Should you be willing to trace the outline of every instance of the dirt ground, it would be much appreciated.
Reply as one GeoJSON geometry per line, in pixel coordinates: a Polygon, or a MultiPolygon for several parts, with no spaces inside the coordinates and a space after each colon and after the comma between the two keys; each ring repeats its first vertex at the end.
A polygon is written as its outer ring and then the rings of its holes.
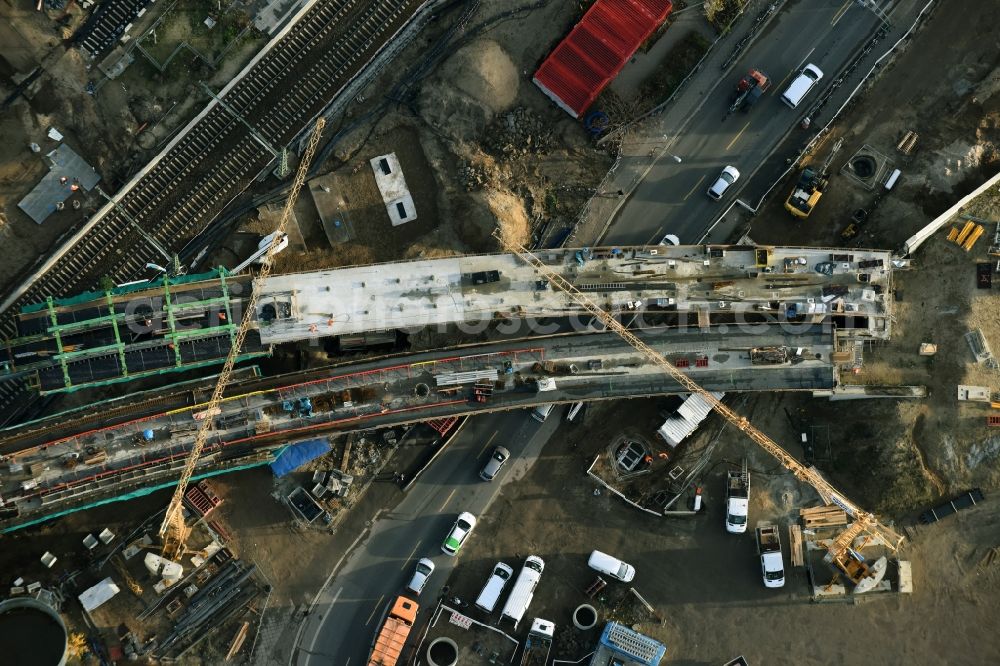
{"type": "MultiPolygon", "coordinates": [[[[815,245],[845,244],[893,249],[1000,168],[1000,78],[1000,40],[982,24],[989,12],[980,2],[962,2],[936,13],[900,56],[843,118],[814,159],[821,163],[838,137],[845,143],[834,160],[830,187],[811,217],[797,223],[781,209],[793,181],[783,183],[752,224],[751,235],[756,242],[815,245]],[[896,188],[876,201],[876,195],[840,172],[842,165],[866,143],[882,153],[904,172],[896,188]],[[858,208],[872,211],[859,236],[846,242],[840,233],[858,208]],[[905,157],[895,146],[909,129],[920,134],[914,154],[905,157]],[[956,35],[965,46],[956,50],[956,35]],[[913,85],[918,80],[938,85],[913,85]]],[[[946,241],[947,228],[931,239],[912,257],[914,269],[897,272],[894,287],[895,323],[891,342],[866,349],[864,368],[848,381],[863,384],[911,384],[928,386],[930,398],[917,401],[872,401],[844,404],[812,402],[803,421],[850,424],[849,446],[837,445],[833,456],[848,469],[855,469],[854,485],[879,496],[873,506],[890,513],[906,512],[910,507],[977,485],[996,487],[1000,480],[993,462],[1000,453],[1000,438],[986,427],[987,405],[957,401],[957,384],[997,387],[996,372],[976,364],[963,335],[978,328],[993,345],[1000,335],[997,292],[976,288],[976,262],[996,261],[986,254],[998,226],[992,222],[970,253],[946,241]],[[937,356],[919,357],[917,351],[922,342],[938,344],[937,356]]],[[[965,214],[1000,222],[1000,196],[988,192],[968,207],[965,214]]]]}
{"type": "MultiPolygon", "coordinates": [[[[999,543],[1000,510],[995,501],[932,526],[920,527],[899,557],[913,562],[915,594],[874,599],[860,605],[810,603],[804,570],[790,569],[785,589],[769,590],[762,585],[751,534],[729,535],[723,528],[724,461],[750,460],[752,494],[751,525],[763,520],[784,522],[802,506],[814,505],[818,499],[756,447],[729,429],[722,433],[720,462],[703,478],[706,511],[694,518],[674,519],[651,517],[626,505],[583,475],[593,457],[622,427],[616,413],[655,414],[655,401],[592,404],[581,425],[564,424],[548,445],[541,460],[524,479],[506,486],[488,515],[482,518],[450,583],[455,595],[473,600],[493,563],[500,559],[512,565],[529,554],[541,555],[547,565],[529,612],[566,628],[573,608],[590,600],[582,593],[596,575],[586,567],[586,558],[593,547],[618,555],[636,567],[635,588],[666,618],[662,626],[651,618],[637,619],[637,629],[667,644],[667,663],[695,666],[719,664],[742,653],[753,664],[974,664],[991,662],[1000,654],[1000,641],[983,631],[982,623],[998,611],[998,565],[987,562],[989,551],[999,543]]],[[[760,398],[742,410],[781,442],[794,441],[794,433],[772,398],[760,398]]],[[[576,660],[593,648],[599,633],[557,632],[557,656],[576,660]]],[[[603,621],[613,612],[619,591],[612,583],[607,602],[596,602],[603,621]]],[[[711,416],[697,437],[713,437],[721,423],[711,416]]],[[[853,498],[863,503],[873,499],[861,493],[853,498]]],[[[832,472],[833,482],[840,484],[844,477],[832,472]]]]}
{"type": "MultiPolygon", "coordinates": [[[[0,110],[0,136],[5,137],[0,149],[0,238],[9,254],[0,269],[0,285],[9,284],[40,256],[47,255],[62,236],[82,224],[105,203],[96,191],[76,193],[82,207],[75,211],[68,200],[65,210],[53,213],[39,226],[16,206],[48,170],[43,156],[58,145],[46,137],[49,126],[59,129],[66,141],[103,179],[98,186],[111,195],[154,156],[172,135],[209,101],[196,82],[200,80],[217,90],[223,87],[266,42],[259,33],[252,31],[239,40],[232,39],[231,47],[213,68],[185,50],[162,73],[136,51],[134,63],[119,77],[111,81],[79,50],[64,42],[87,17],[76,2],[69,2],[66,10],[34,12],[34,3],[8,0],[0,3],[0,100],[5,100],[36,67],[43,71],[24,93],[0,110]],[[34,141],[42,150],[33,154],[28,145],[34,141]],[[94,83],[94,95],[87,92],[88,83],[94,83]]],[[[152,3],[142,17],[129,33],[137,37],[173,3],[152,3]]],[[[181,5],[199,4],[199,11],[209,12],[217,5],[199,0],[181,0],[181,5]]],[[[217,34],[232,35],[228,22],[217,34]]],[[[222,52],[216,47],[210,54],[217,57],[222,52]]]]}
{"type": "MultiPolygon", "coordinates": [[[[403,94],[402,100],[346,133],[322,169],[333,193],[342,196],[356,235],[353,241],[331,248],[320,227],[314,235],[305,230],[306,252],[284,251],[277,269],[302,269],[496,250],[491,234],[498,225],[519,242],[529,244],[546,225],[569,226],[610,165],[607,155],[592,148],[590,140],[579,124],[548,101],[529,80],[536,67],[583,11],[575,3],[510,3],[496,0],[483,2],[450,48],[453,52],[403,94]],[[368,160],[385,152],[396,152],[417,208],[418,220],[393,229],[380,203],[368,160]],[[496,16],[537,4],[541,7],[497,21],[496,16]]],[[[383,102],[384,92],[398,82],[403,67],[419,63],[450,23],[442,21],[428,29],[395,60],[401,65],[382,74],[346,110],[345,124],[372,112],[383,102]]]]}
{"type": "MultiPolygon", "coordinates": [[[[548,565],[530,612],[565,626],[593,576],[584,563],[595,546],[628,559],[637,569],[636,587],[667,619],[663,625],[642,620],[637,627],[668,644],[668,663],[708,666],[744,654],[753,664],[991,663],[1000,660],[1000,642],[984,628],[998,610],[997,564],[985,564],[989,549],[1000,545],[1000,508],[991,500],[981,507],[916,530],[900,556],[914,563],[915,594],[853,606],[809,604],[802,572],[793,572],[783,591],[763,589],[750,536],[727,536],[722,527],[721,491],[725,465],[749,458],[754,490],[751,520],[787,520],[816,496],[730,428],[722,432],[718,463],[705,474],[706,513],[690,520],[660,519],[641,514],[596,486],[584,474],[594,455],[625,427],[651,429],[658,417],[657,400],[610,403],[590,407],[582,424],[563,425],[534,469],[520,482],[508,485],[466,548],[452,584],[457,595],[472,599],[496,559],[512,562],[534,552],[548,565]]],[[[331,249],[314,219],[302,218],[308,251],[281,255],[288,269],[419,256],[423,253],[490,250],[495,219],[516,237],[529,240],[541,223],[567,224],[607,167],[605,155],[594,152],[577,124],[550,104],[529,82],[532,70],[578,15],[577,3],[554,3],[485,31],[475,34],[426,80],[413,100],[347,137],[329,164],[351,195],[373,207],[370,185],[352,179],[367,174],[367,159],[388,150],[398,151],[422,217],[396,239],[387,238],[388,220],[359,229],[357,243],[331,249]]],[[[979,485],[990,495],[999,484],[1000,438],[985,427],[986,406],[956,402],[957,383],[995,386],[996,374],[974,364],[962,335],[977,327],[998,346],[997,295],[975,289],[975,263],[984,259],[994,227],[989,224],[984,237],[968,255],[938,235],[915,255],[915,270],[897,273],[893,341],[868,350],[857,382],[925,384],[931,393],[927,400],[834,403],[797,395],[751,396],[739,409],[780,443],[798,442],[801,432],[827,432],[832,447],[819,468],[856,502],[906,526],[939,497],[979,485]],[[938,356],[927,358],[916,354],[920,342],[938,343],[938,356]]],[[[881,198],[855,243],[893,248],[996,169],[1000,95],[994,94],[999,53],[989,3],[960,0],[942,9],[839,125],[846,140],[834,169],[867,142],[890,157],[905,173],[893,193],[881,198]],[[912,158],[895,153],[895,143],[910,129],[921,135],[912,158]]],[[[394,485],[380,482],[334,536],[291,528],[286,509],[272,498],[269,471],[257,469],[225,477],[218,483],[229,500],[222,510],[246,555],[261,564],[288,606],[304,605],[379,506],[391,506],[401,497],[394,485]]],[[[805,223],[793,223],[781,209],[781,193],[755,218],[751,234],[759,243],[837,244],[853,210],[872,207],[875,194],[837,174],[815,214],[805,223]]],[[[68,557],[80,537],[101,522],[142,515],[167,499],[163,495],[65,518],[50,527],[13,536],[7,554],[43,551],[49,537],[65,540],[52,551],[68,557]]],[[[24,185],[32,157],[22,152],[5,171],[4,192],[24,185]]],[[[579,658],[597,637],[561,633],[559,656],[579,658]]],[[[982,200],[970,214],[1000,220],[1000,203],[982,200]]],[[[2,123],[27,123],[23,102],[0,115],[2,123]]],[[[722,423],[713,415],[698,434],[700,440],[717,434],[722,423]]],[[[486,1],[482,16],[498,13],[506,4],[486,1]]],[[[406,53],[428,48],[426,36],[406,53]]],[[[23,242],[50,243],[37,233],[23,242]]]]}

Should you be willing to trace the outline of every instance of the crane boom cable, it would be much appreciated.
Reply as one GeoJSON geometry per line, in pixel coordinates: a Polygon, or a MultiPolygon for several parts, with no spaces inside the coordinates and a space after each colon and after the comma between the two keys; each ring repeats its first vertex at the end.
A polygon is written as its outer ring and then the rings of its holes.
{"type": "Polygon", "coordinates": [[[800,480],[813,486],[826,501],[833,501],[854,518],[856,524],[835,540],[838,547],[849,547],[851,541],[863,531],[869,531],[892,549],[896,551],[903,540],[902,536],[878,521],[877,517],[852,503],[817,472],[805,466],[765,434],[750,423],[748,419],[738,414],[676,367],[578,289],[568,280],[548,267],[535,255],[519,244],[508,239],[498,230],[493,234],[504,247],[532,266],[554,286],[568,295],[577,303],[636,349],[644,354],[689,392],[699,394],[724,418],[774,457],[800,480]],[[844,545],[840,543],[843,537],[850,532],[850,537],[844,545]]]}
{"type": "Polygon", "coordinates": [[[288,197],[276,230],[273,234],[268,251],[264,256],[261,270],[253,282],[251,293],[244,307],[244,312],[211,396],[203,410],[206,416],[200,423],[193,446],[189,453],[158,533],[164,541],[164,554],[172,555],[182,549],[185,539],[183,513],[183,498],[202,452],[214,427],[214,415],[218,410],[246,337],[254,322],[261,284],[270,274],[273,264],[273,257],[293,212],[295,203],[306,178],[309,166],[316,152],[325,124],[325,119],[321,116],[316,123],[289,192],[288,197]]]}

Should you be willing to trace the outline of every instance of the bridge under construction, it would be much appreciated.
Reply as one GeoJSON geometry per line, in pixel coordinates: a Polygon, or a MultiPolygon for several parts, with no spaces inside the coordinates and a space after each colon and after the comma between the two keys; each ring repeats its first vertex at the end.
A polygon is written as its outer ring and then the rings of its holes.
{"type": "MultiPolygon", "coordinates": [[[[17,318],[18,335],[7,343],[7,358],[0,372],[0,381],[26,381],[41,393],[63,392],[222,363],[226,356],[250,289],[259,288],[256,323],[242,350],[242,360],[270,353],[272,345],[378,331],[515,319],[564,317],[582,313],[582,309],[562,292],[551,287],[513,254],[495,254],[390,263],[267,277],[255,286],[247,275],[228,276],[225,270],[150,282],[24,306],[17,318]]],[[[666,315],[707,327],[715,323],[783,322],[793,324],[833,323],[851,340],[888,339],[891,329],[891,302],[888,298],[893,268],[890,254],[884,251],[742,246],[643,247],[547,250],[540,255],[547,265],[613,312],[630,315],[666,315]]]]}
{"type": "MultiPolygon", "coordinates": [[[[9,467],[0,480],[0,529],[14,529],[58,514],[174,484],[194,442],[199,421],[214,418],[214,429],[199,462],[197,474],[211,474],[269,462],[282,445],[309,436],[398,425],[487,411],[529,408],[540,404],[681,393],[684,389],[616,335],[594,330],[577,317],[577,332],[512,339],[501,324],[518,320],[571,320],[585,311],[513,254],[491,254],[373,265],[253,279],[224,271],[159,280],[25,306],[18,316],[19,335],[8,343],[5,377],[28,381],[42,393],[57,393],[220,364],[228,353],[251,289],[259,289],[253,329],[241,351],[243,361],[270,354],[273,346],[351,337],[369,332],[473,324],[492,328],[497,341],[388,357],[266,378],[245,367],[216,412],[205,409],[207,379],[65,412],[0,431],[0,453],[9,467]]],[[[825,396],[864,396],[870,389],[840,385],[840,372],[859,367],[864,340],[886,340],[890,335],[892,260],[887,251],[741,246],[641,247],[549,250],[539,256],[546,266],[601,303],[709,391],[806,391],[825,396]]]]}

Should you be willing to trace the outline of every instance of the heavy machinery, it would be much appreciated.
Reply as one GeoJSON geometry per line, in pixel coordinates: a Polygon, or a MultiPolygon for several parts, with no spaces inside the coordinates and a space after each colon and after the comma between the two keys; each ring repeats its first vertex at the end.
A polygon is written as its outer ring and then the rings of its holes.
{"type": "Polygon", "coordinates": [[[697,394],[709,403],[715,411],[774,457],[800,480],[810,484],[818,493],[826,504],[837,504],[855,521],[830,544],[827,555],[828,560],[846,574],[856,586],[855,593],[867,591],[879,583],[886,568],[852,566],[859,558],[854,545],[855,539],[866,533],[894,551],[902,544],[903,537],[879,521],[875,515],[858,507],[835,488],[816,470],[804,465],[746,419],[721,402],[720,398],[705,389],[639,338],[613,316],[604,310],[560,274],[552,270],[540,259],[518,243],[508,238],[498,229],[494,235],[506,250],[518,255],[523,261],[535,268],[540,278],[547,279],[552,288],[562,290],[579,305],[636,349],[656,364],[686,391],[697,394]]]}
{"type": "MultiPolygon", "coordinates": [[[[235,334],[212,394],[203,411],[208,414],[218,413],[224,392],[245,339],[254,321],[261,282],[269,276],[273,265],[272,258],[283,242],[287,244],[285,229],[292,214],[296,200],[305,180],[309,166],[314,156],[325,126],[325,119],[321,116],[317,121],[299,166],[276,230],[270,236],[271,242],[267,252],[262,257],[262,266],[246,303],[241,323],[235,334]]],[[[183,552],[187,534],[183,513],[183,499],[199,458],[215,426],[215,418],[203,418],[200,422],[195,440],[164,516],[159,532],[162,542],[162,551],[165,558],[173,559],[183,552]]]]}
{"type": "Polygon", "coordinates": [[[746,76],[742,77],[738,83],[726,116],[737,111],[747,112],[770,87],[770,80],[768,76],[759,70],[751,69],[746,76]]]}
{"type": "Polygon", "coordinates": [[[403,596],[398,596],[384,620],[374,641],[368,661],[368,666],[395,666],[399,663],[401,654],[415,621],[419,607],[417,603],[403,596]]]}
{"type": "Polygon", "coordinates": [[[837,141],[828,157],[818,169],[807,167],[803,169],[796,184],[785,203],[785,208],[795,217],[803,219],[809,216],[828,187],[828,168],[843,143],[842,138],[837,141]]]}

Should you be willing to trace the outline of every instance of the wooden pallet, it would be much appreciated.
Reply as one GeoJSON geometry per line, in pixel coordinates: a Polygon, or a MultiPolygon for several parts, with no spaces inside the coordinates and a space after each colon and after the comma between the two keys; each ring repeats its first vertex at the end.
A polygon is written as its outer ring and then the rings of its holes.
{"type": "Polygon", "coordinates": [[[803,550],[804,543],[800,526],[794,523],[789,525],[789,540],[791,551],[791,556],[792,566],[801,567],[805,566],[803,550]]]}
{"type": "Polygon", "coordinates": [[[832,505],[800,509],[800,516],[804,527],[809,528],[848,525],[848,518],[846,513],[842,508],[832,505]]]}

